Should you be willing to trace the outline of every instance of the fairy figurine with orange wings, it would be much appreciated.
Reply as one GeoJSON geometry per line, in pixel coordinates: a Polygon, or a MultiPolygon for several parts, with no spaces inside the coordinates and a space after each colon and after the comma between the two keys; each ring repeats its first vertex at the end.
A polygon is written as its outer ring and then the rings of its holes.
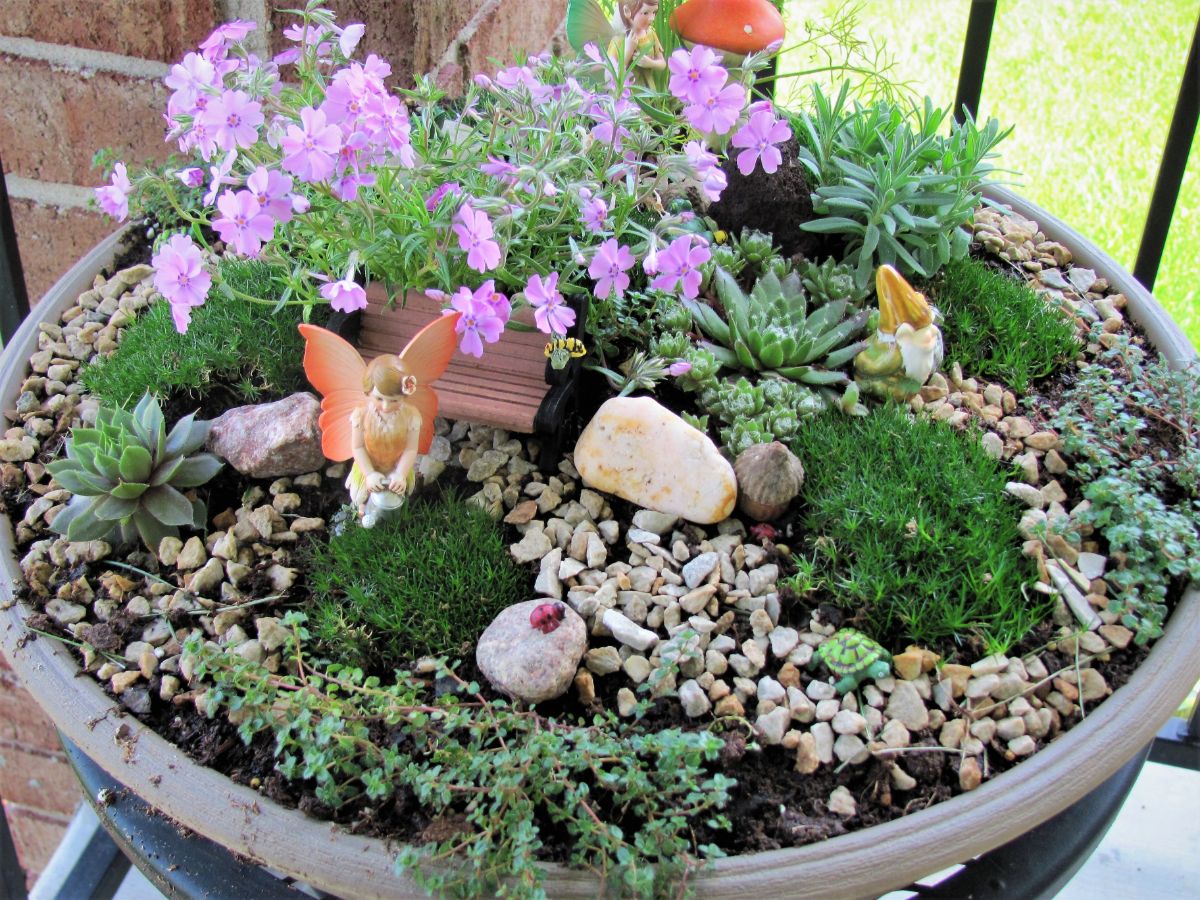
{"type": "Polygon", "coordinates": [[[415,482],[414,465],[417,455],[429,452],[439,400],[430,384],[445,372],[456,345],[455,327],[461,314],[456,312],[439,317],[420,330],[398,355],[383,354],[366,363],[356,349],[344,339],[321,327],[303,323],[298,327],[306,343],[303,365],[308,379],[322,395],[320,422],[323,455],[334,461],[354,460],[346,484],[364,527],[372,528],[382,514],[398,509],[415,482]]]}

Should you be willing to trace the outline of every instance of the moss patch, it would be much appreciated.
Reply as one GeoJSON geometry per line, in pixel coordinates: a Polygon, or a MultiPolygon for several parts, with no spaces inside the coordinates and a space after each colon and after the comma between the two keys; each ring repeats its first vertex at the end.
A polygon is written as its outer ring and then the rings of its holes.
{"type": "MultiPolygon", "coordinates": [[[[86,389],[110,404],[127,407],[147,390],[169,405],[173,401],[201,403],[217,412],[232,406],[283,395],[307,386],[302,369],[303,341],[296,327],[301,318],[297,307],[284,307],[276,312],[272,306],[232,298],[214,288],[204,305],[195,309],[186,335],[176,332],[168,303],[156,300],[136,321],[127,327],[118,348],[111,356],[85,369],[81,376],[86,389]]],[[[223,261],[222,274],[237,291],[270,300],[276,296],[270,267],[251,261],[223,261]]]]}
{"type": "Polygon", "coordinates": [[[966,375],[999,379],[1019,393],[1026,392],[1034,380],[1047,376],[1065,361],[1075,358],[1081,350],[1072,323],[1027,286],[975,259],[967,258],[947,263],[942,279],[935,284],[935,301],[944,318],[942,327],[948,360],[958,361],[966,375]]]}
{"type": "Polygon", "coordinates": [[[893,649],[909,639],[953,653],[955,643],[977,638],[990,653],[1004,650],[1028,632],[1049,610],[1043,598],[1023,588],[1034,576],[1032,563],[1021,555],[1018,528],[1021,506],[1003,491],[1008,474],[982,450],[975,433],[961,434],[943,423],[912,418],[905,408],[888,404],[862,419],[827,413],[806,423],[791,446],[805,465],[802,523],[808,537],[795,587],[802,592],[829,593],[834,603],[851,611],[852,622],[893,649]]]}
{"type": "Polygon", "coordinates": [[[452,495],[418,498],[404,506],[398,515],[368,530],[352,523],[326,543],[313,546],[310,571],[313,598],[309,616],[309,630],[332,660],[384,671],[421,656],[466,653],[500,609],[526,598],[527,576],[512,560],[501,528],[477,506],[452,495]]]}

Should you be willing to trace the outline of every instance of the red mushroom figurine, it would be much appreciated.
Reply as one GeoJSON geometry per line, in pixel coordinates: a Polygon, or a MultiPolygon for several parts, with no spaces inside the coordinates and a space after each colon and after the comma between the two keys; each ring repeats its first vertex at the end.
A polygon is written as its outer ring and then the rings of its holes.
{"type": "Polygon", "coordinates": [[[670,26],[688,44],[699,44],[740,56],[764,50],[772,43],[783,40],[785,33],[784,21],[778,9],[768,0],[686,0],[671,15],[670,26]]]}

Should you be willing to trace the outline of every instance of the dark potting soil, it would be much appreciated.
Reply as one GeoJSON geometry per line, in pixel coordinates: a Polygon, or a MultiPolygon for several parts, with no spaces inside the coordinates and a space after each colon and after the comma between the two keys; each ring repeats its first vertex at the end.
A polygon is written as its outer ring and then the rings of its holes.
{"type": "Polygon", "coordinates": [[[772,235],[775,244],[784,256],[802,255],[806,258],[820,260],[834,253],[837,247],[827,236],[803,231],[800,225],[815,218],[808,179],[798,157],[799,141],[794,137],[786,144],[781,146],[782,162],[777,172],[769,175],[758,165],[749,176],[742,175],[736,166],[736,155],[730,156],[722,165],[728,184],[719,201],[710,205],[706,213],[733,237],[740,237],[743,228],[748,228],[772,235]]]}

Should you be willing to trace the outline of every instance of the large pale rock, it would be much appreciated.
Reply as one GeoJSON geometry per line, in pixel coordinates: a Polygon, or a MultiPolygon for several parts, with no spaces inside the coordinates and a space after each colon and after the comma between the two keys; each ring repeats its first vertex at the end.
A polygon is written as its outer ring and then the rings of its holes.
{"type": "Polygon", "coordinates": [[[561,696],[570,686],[587,645],[587,629],[584,620],[568,606],[558,628],[546,634],[531,625],[530,615],[537,606],[547,602],[543,599],[535,599],[509,606],[497,616],[481,636],[476,648],[476,660],[480,670],[492,686],[500,692],[528,703],[536,703],[561,696]]]}
{"type": "Polygon", "coordinates": [[[299,475],[321,468],[325,462],[321,447],[321,435],[318,422],[321,407],[315,395],[301,392],[272,403],[243,406],[230,409],[213,421],[208,442],[208,449],[225,460],[242,474],[257,478],[299,475]]]}
{"type": "Polygon", "coordinates": [[[676,515],[696,523],[709,525],[726,519],[732,511],[738,494],[732,465],[720,455],[713,441],[649,397],[611,399],[603,405],[585,429],[576,446],[574,457],[575,468],[590,487],[619,496],[648,509],[676,515]]]}

